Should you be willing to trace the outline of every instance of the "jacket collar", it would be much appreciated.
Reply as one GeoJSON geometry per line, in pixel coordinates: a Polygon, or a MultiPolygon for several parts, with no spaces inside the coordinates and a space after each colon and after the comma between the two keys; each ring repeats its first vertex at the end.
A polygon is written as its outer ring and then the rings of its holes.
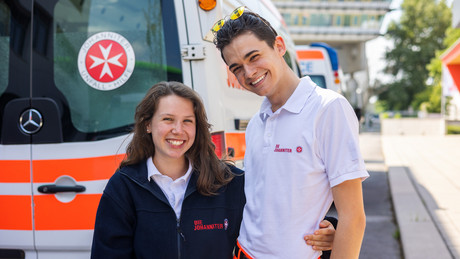
{"type": "MultiPolygon", "coordinates": [[[[120,168],[119,172],[139,185],[153,194],[157,198],[165,203],[170,204],[160,187],[153,181],[149,181],[147,175],[148,175],[148,171],[147,167],[146,160],[144,160],[134,165],[131,165],[120,168]]],[[[197,172],[193,169],[185,194],[184,199],[195,191],[196,191],[197,172]]]]}

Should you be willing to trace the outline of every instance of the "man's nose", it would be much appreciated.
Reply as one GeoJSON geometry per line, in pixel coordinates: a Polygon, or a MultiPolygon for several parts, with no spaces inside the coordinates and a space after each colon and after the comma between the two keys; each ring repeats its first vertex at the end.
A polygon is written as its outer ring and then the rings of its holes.
{"type": "Polygon", "coordinates": [[[257,71],[254,67],[254,66],[249,65],[245,65],[244,68],[246,77],[249,78],[254,77],[252,76],[256,75],[256,71],[257,71]]]}

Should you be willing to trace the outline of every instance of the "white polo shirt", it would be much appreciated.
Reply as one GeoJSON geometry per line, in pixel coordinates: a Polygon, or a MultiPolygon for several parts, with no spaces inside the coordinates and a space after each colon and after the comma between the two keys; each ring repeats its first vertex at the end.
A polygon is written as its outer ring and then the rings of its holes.
{"type": "Polygon", "coordinates": [[[186,189],[188,185],[192,172],[192,166],[190,162],[187,172],[182,176],[174,180],[170,177],[159,172],[155,165],[154,165],[152,157],[148,158],[147,160],[148,180],[153,179],[164,193],[175,213],[177,218],[180,218],[182,206],[186,189]]]}
{"type": "Polygon", "coordinates": [[[309,77],[305,77],[285,104],[273,114],[269,101],[265,98],[258,113],[251,120],[246,131],[246,151],[244,160],[245,174],[245,190],[247,201],[244,210],[243,219],[238,240],[244,249],[255,258],[304,258],[318,258],[321,253],[313,250],[303,239],[304,235],[313,233],[326,214],[332,202],[331,188],[347,180],[359,178],[363,180],[369,176],[360,152],[358,139],[359,127],[355,113],[346,99],[337,93],[316,86],[309,77]]]}

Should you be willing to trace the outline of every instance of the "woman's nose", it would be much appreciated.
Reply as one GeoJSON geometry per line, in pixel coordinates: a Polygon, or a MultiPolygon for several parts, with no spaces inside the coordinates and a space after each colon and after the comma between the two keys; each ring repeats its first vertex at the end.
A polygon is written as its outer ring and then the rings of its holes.
{"type": "Polygon", "coordinates": [[[174,124],[172,131],[174,133],[179,133],[183,132],[183,127],[182,123],[178,122],[174,124]]]}

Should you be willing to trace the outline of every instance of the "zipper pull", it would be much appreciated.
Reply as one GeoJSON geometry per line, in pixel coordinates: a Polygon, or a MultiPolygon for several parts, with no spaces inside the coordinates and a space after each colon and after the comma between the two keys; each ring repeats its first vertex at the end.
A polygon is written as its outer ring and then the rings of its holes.
{"type": "Polygon", "coordinates": [[[177,231],[179,235],[183,238],[184,242],[186,241],[185,235],[182,233],[180,226],[180,221],[178,218],[177,223],[177,231]]]}
{"type": "Polygon", "coordinates": [[[185,243],[186,240],[184,235],[181,231],[180,229],[179,232],[179,233],[182,237],[185,243]]]}

